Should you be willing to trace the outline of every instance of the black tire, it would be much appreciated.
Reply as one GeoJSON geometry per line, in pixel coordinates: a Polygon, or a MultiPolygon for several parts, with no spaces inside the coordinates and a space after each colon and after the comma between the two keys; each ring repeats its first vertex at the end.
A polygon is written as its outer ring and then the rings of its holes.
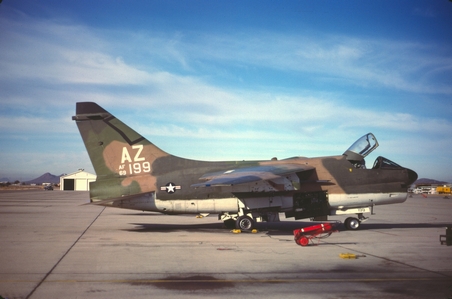
{"type": "Polygon", "coordinates": [[[243,215],[245,216],[239,216],[236,222],[236,228],[245,231],[251,231],[254,227],[254,221],[251,217],[243,215]]]}
{"type": "Polygon", "coordinates": [[[356,218],[352,217],[350,217],[346,219],[344,223],[346,229],[349,230],[357,230],[360,226],[361,222],[356,218]]]}

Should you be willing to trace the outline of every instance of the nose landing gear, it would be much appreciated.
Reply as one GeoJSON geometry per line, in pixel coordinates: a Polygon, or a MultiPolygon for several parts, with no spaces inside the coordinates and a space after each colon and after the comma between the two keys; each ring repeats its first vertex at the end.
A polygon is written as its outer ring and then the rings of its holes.
{"type": "Polygon", "coordinates": [[[355,230],[359,228],[361,223],[358,219],[353,217],[350,217],[346,219],[344,223],[346,229],[349,230],[355,230]]]}
{"type": "Polygon", "coordinates": [[[361,223],[369,219],[367,218],[369,217],[364,217],[362,213],[356,215],[358,215],[358,218],[352,217],[347,218],[344,222],[345,228],[348,230],[356,230],[360,227],[361,223]]]}

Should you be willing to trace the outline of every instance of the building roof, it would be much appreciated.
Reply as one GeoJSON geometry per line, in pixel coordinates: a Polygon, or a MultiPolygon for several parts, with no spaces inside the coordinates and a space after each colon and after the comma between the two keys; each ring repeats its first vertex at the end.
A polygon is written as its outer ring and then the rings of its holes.
{"type": "Polygon", "coordinates": [[[62,179],[69,178],[89,178],[96,179],[97,176],[88,172],[84,171],[84,169],[80,169],[77,171],[69,174],[63,175],[61,177],[62,179]]]}

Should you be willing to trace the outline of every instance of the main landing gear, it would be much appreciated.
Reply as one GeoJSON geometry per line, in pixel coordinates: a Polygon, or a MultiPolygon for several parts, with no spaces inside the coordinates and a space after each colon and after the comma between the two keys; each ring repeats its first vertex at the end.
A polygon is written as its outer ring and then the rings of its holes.
{"type": "Polygon", "coordinates": [[[236,227],[241,230],[246,231],[251,231],[254,227],[254,221],[251,217],[244,215],[243,216],[239,216],[236,221],[236,227]]]}
{"type": "Polygon", "coordinates": [[[224,215],[225,218],[223,219],[225,227],[229,229],[239,229],[243,231],[251,231],[253,230],[255,226],[255,222],[252,217],[245,215],[240,216],[236,216],[224,215]]]}

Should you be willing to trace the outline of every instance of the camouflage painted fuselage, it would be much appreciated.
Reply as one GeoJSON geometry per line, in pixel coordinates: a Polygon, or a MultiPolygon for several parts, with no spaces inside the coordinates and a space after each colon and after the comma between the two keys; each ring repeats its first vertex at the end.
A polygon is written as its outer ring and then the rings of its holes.
{"type": "Polygon", "coordinates": [[[170,155],[157,147],[95,103],[77,103],[77,113],[73,118],[76,122],[97,175],[97,181],[90,184],[90,196],[93,203],[117,207],[168,213],[217,213],[221,215],[248,215],[266,220],[276,213],[285,212],[287,217],[304,218],[341,214],[367,212],[375,205],[403,202],[407,196],[407,189],[417,176],[413,171],[402,167],[380,156],[380,161],[371,170],[359,166],[345,154],[336,156],[312,158],[296,157],[282,160],[213,162],[190,160],[170,155]]]}

